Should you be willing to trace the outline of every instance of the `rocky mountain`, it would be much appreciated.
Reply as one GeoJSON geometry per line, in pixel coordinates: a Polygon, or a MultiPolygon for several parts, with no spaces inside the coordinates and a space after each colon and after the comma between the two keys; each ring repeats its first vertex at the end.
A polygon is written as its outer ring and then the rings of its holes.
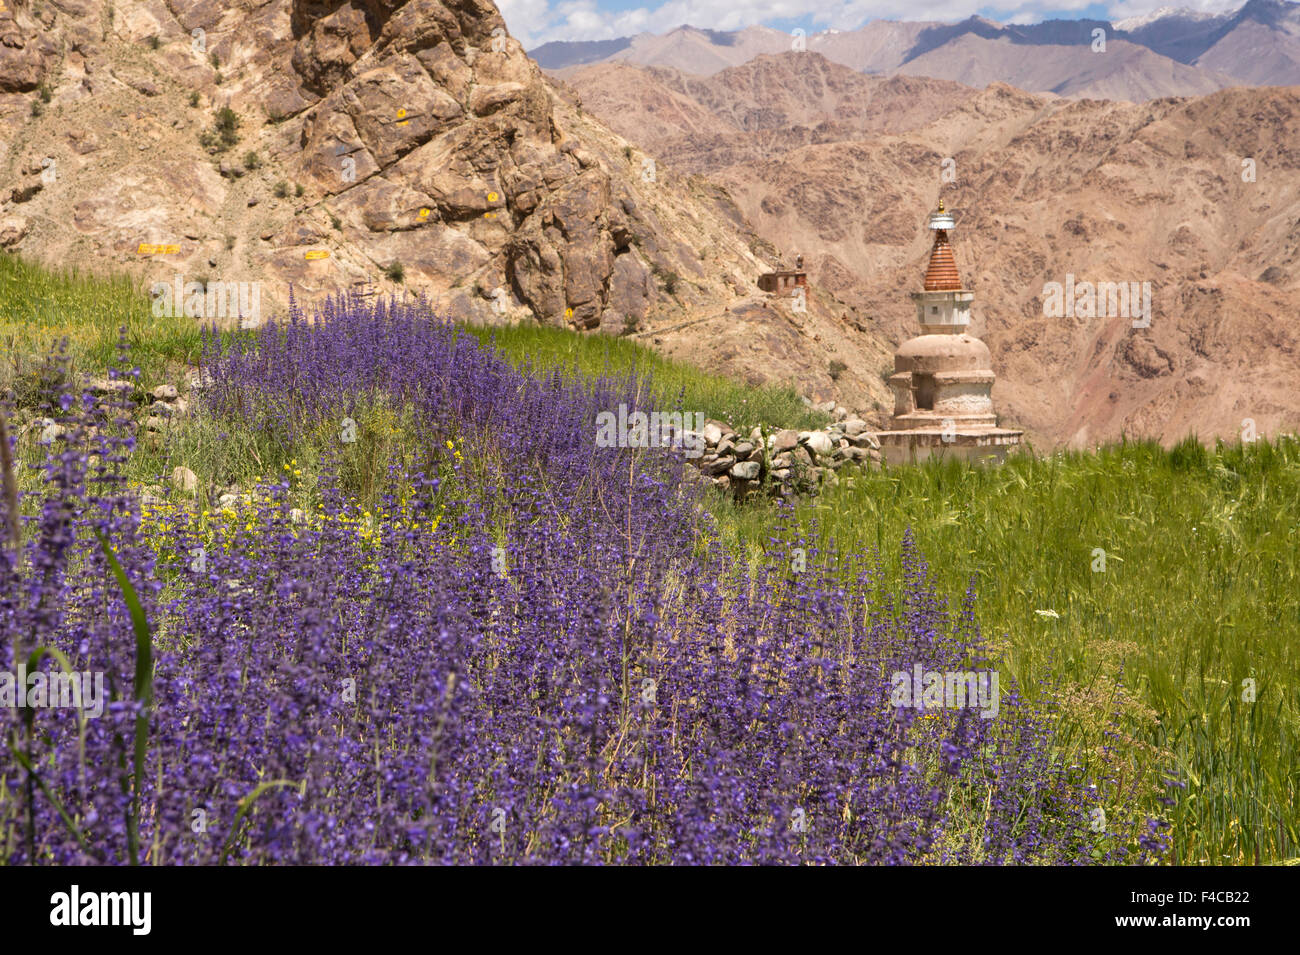
{"type": "Polygon", "coordinates": [[[490,0],[150,0],[129,4],[98,0],[5,0],[0,6],[0,247],[49,263],[134,274],[145,287],[173,281],[257,285],[264,312],[282,308],[291,290],[304,302],[337,290],[422,292],[450,316],[489,322],[526,320],[622,334],[644,331],[666,349],[683,348],[694,361],[754,380],[789,379],[820,400],[841,392],[864,402],[885,393],[875,376],[830,378],[833,359],[867,369],[887,354],[880,338],[856,329],[849,307],[820,290],[800,310],[758,292],[755,282],[782,254],[749,230],[732,201],[713,184],[654,163],[548,80],[509,34],[490,0]]]}
{"type": "Polygon", "coordinates": [[[1278,0],[1250,0],[1238,10],[1216,16],[1188,10],[1163,8],[1150,17],[1115,23],[1130,39],[1179,62],[1228,73],[1241,81],[1257,85],[1300,83],[1300,4],[1278,0]]]}
{"type": "Polygon", "coordinates": [[[641,33],[635,36],[603,41],[553,41],[528,51],[543,69],[554,71],[577,65],[611,61],[624,61],[647,66],[659,66],[707,75],[745,62],[759,55],[785,52],[791,48],[791,34],[767,27],[757,26],[738,31],[712,31],[683,25],[664,34],[641,33]]]}
{"type": "Polygon", "coordinates": [[[993,394],[1005,422],[1023,428],[1039,446],[1080,445],[1130,434],[1176,441],[1191,432],[1234,439],[1250,424],[1259,434],[1296,428],[1300,414],[1300,351],[1295,330],[1285,320],[1300,304],[1300,88],[1223,90],[1203,97],[1158,100],[1140,105],[1029,94],[1000,83],[979,91],[929,79],[868,77],[812,53],[785,53],[704,77],[614,63],[585,67],[567,77],[585,105],[643,148],[721,183],[754,228],[781,248],[803,252],[812,284],[856,306],[866,325],[895,343],[913,334],[914,316],[908,293],[917,289],[928,243],[921,224],[940,196],[957,212],[956,253],[965,282],[976,291],[973,331],[990,345],[999,379],[993,394]],[[1051,308],[1049,283],[1150,283],[1150,327],[1138,316],[1051,308]]]}
{"type": "Polygon", "coordinates": [[[623,62],[600,63],[569,73],[565,83],[579,95],[584,106],[630,140],[654,144],[653,153],[673,168],[711,175],[739,162],[762,160],[807,145],[873,138],[877,135],[920,127],[979,94],[977,90],[957,83],[901,75],[888,78],[866,75],[836,64],[818,54],[761,55],[745,65],[702,77],[663,67],[642,68],[623,62]]]}
{"type": "Polygon", "coordinates": [[[1186,65],[1161,56],[1144,47],[1115,38],[1109,39],[1104,53],[1095,52],[1086,42],[1036,45],[1029,49],[1009,36],[985,38],[965,33],[898,66],[896,73],[918,76],[936,76],[981,88],[1000,81],[1024,90],[1049,92],[1068,97],[1120,100],[1138,102],[1174,95],[1194,95],[1207,93],[1238,84],[1231,75],[1186,65]]]}
{"type": "Polygon", "coordinates": [[[1106,98],[1138,102],[1173,95],[1197,95],[1236,85],[1300,85],[1300,4],[1286,0],[1251,0],[1238,10],[1219,16],[1167,9],[1149,17],[1111,22],[1096,20],[1052,20],[1034,24],[1001,24],[976,16],[957,23],[870,21],[857,30],[821,32],[801,38],[761,26],[733,32],[705,31],[684,25],[663,35],[646,34],[594,44],[575,42],[545,44],[531,52],[544,68],[559,73],[576,66],[619,61],[707,75],[742,64],[762,54],[807,51],[862,72],[926,76],[982,87],[1001,81],[1025,90],[1081,98],[1106,98]],[[1097,46],[1098,31],[1102,31],[1106,47],[1097,46]]]}

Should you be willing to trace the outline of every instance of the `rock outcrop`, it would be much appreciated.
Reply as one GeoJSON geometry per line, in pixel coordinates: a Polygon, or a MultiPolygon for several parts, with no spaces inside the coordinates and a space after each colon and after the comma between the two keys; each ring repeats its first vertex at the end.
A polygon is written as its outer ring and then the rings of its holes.
{"type": "MultiPolygon", "coordinates": [[[[725,193],[655,166],[554,86],[525,54],[489,0],[242,0],[224,5],[205,0],[149,0],[126,8],[101,0],[76,0],[31,10],[0,10],[0,183],[0,239],[8,249],[42,260],[133,272],[147,285],[174,279],[262,282],[262,302],[272,309],[286,305],[290,285],[305,304],[338,290],[422,292],[450,316],[493,323],[526,320],[619,334],[725,311],[771,263],[725,193]]],[[[815,299],[810,308],[815,321],[840,321],[833,307],[815,299]]]]}
{"type": "MultiPolygon", "coordinates": [[[[126,6],[105,0],[61,0],[40,9],[9,2],[0,22],[0,247],[34,259],[106,273],[128,271],[147,289],[176,282],[258,283],[263,317],[284,311],[290,291],[306,306],[336,291],[423,294],[450,317],[487,323],[534,322],[641,338],[648,346],[751,382],[788,382],[819,401],[835,396],[855,406],[885,405],[888,394],[875,372],[890,352],[879,334],[823,288],[813,288],[800,307],[759,294],[755,282],[781,255],[750,230],[730,195],[710,182],[662,164],[601,124],[571,90],[546,78],[512,37],[489,0],[146,0],[126,6]]],[[[242,317],[215,313],[201,320],[233,323],[242,317]]]]}

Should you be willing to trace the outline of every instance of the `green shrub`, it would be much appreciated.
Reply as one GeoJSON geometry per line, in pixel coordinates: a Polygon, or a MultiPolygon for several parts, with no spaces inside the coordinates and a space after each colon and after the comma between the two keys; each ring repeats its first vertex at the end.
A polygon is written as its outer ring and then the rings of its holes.
{"type": "Polygon", "coordinates": [[[239,140],[238,130],[241,122],[234,110],[227,106],[223,106],[216,111],[212,127],[200,135],[199,141],[205,148],[219,152],[225,152],[234,146],[239,140]]]}

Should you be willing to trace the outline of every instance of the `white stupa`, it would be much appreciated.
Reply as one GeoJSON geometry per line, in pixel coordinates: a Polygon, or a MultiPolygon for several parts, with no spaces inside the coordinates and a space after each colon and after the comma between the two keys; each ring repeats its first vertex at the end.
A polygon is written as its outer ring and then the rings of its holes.
{"type": "Polygon", "coordinates": [[[891,464],[918,461],[935,454],[970,459],[1002,459],[1009,448],[1019,444],[1023,432],[998,428],[991,395],[995,378],[987,345],[967,333],[974,292],[963,287],[948,233],[954,229],[954,219],[940,200],[938,210],[930,215],[929,226],[935,237],[922,291],[912,294],[921,334],[902,344],[895,354],[895,370],[889,381],[896,401],[890,430],[877,435],[886,461],[891,464]]]}

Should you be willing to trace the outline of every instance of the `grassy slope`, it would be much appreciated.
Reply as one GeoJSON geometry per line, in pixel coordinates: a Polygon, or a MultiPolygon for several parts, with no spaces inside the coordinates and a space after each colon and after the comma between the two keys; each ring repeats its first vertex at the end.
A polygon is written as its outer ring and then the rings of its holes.
{"type": "MultiPolygon", "coordinates": [[[[896,541],[910,527],[945,592],[955,604],[974,577],[982,630],[1003,647],[1003,665],[1032,692],[1049,669],[1075,686],[1063,720],[1068,737],[1096,742],[1093,713],[1122,665],[1124,682],[1135,696],[1124,751],[1136,757],[1156,795],[1165,795],[1157,777],[1167,771],[1187,782],[1172,813],[1178,862],[1219,864],[1278,860],[1300,855],[1300,557],[1294,531],[1300,520],[1300,441],[1285,439],[1207,451],[1192,440],[1169,452],[1150,444],[1130,444],[1036,459],[1021,455],[996,468],[971,468],[954,462],[871,473],[801,508],[798,517],[810,542],[833,538],[842,550],[878,549],[896,559],[896,541]],[[1243,702],[1248,678],[1255,681],[1256,702],[1243,702]]],[[[725,507],[730,532],[751,549],[768,537],[770,514],[763,510],[725,507]]]]}
{"type": "Polygon", "coordinates": [[[121,329],[125,328],[132,361],[140,368],[147,383],[165,380],[170,364],[197,362],[200,347],[199,322],[191,318],[154,317],[149,300],[125,277],[106,280],[81,275],[74,271],[55,272],[0,252],[0,342],[5,360],[0,367],[0,389],[22,384],[57,340],[67,337],[73,372],[100,374],[116,359],[121,329]]]}
{"type": "MultiPolygon", "coordinates": [[[[896,559],[898,538],[910,526],[942,587],[955,602],[975,577],[982,627],[1003,649],[1004,666],[1032,691],[1049,669],[1071,683],[1061,721],[1062,758],[1080,758],[1109,739],[1118,751],[1117,771],[1160,793],[1157,776],[1169,770],[1188,782],[1170,815],[1179,862],[1271,862],[1298,855],[1297,678],[1300,674],[1300,556],[1293,542],[1300,511],[1300,448],[1289,442],[1206,452],[1193,443],[1171,452],[1141,444],[1041,459],[1017,458],[998,468],[971,468],[951,463],[873,473],[798,508],[796,520],[814,521],[843,548],[875,548],[896,559]],[[1096,718],[1121,668],[1133,695],[1130,723],[1120,737],[1105,737],[1096,718]],[[1242,679],[1257,680],[1257,703],[1241,703],[1242,679]],[[1097,547],[1106,550],[1106,570],[1093,572],[1097,547]]],[[[191,320],[155,320],[130,285],[59,276],[0,257],[0,329],[9,354],[36,354],[48,340],[65,333],[83,370],[98,371],[112,361],[120,324],[132,330],[132,360],[156,378],[169,361],[189,360],[198,340],[191,320]]],[[[625,340],[521,326],[497,330],[468,329],[516,362],[575,375],[624,370],[650,377],[663,407],[696,410],[734,423],[805,426],[818,423],[790,389],[754,389],[671,362],[625,340]]],[[[183,463],[198,472],[202,488],[279,473],[292,455],[309,472],[317,459],[311,448],[269,449],[241,422],[208,423],[189,423],[164,450],[141,451],[132,470],[143,479],[183,463]]],[[[736,507],[719,497],[713,504],[724,532],[751,549],[762,545],[777,517],[766,503],[736,507]]],[[[370,441],[356,445],[357,468],[381,467],[389,451],[400,450],[400,422],[378,412],[370,441]]]]}
{"type": "Polygon", "coordinates": [[[554,369],[587,375],[626,374],[647,379],[662,410],[681,409],[688,412],[703,412],[706,416],[726,421],[745,433],[756,425],[814,429],[828,422],[828,416],[806,407],[793,387],[750,387],[721,376],[707,374],[688,365],[667,359],[629,339],[576,334],[565,329],[528,325],[517,325],[500,328],[466,327],[485,344],[492,343],[509,360],[518,365],[530,363],[535,372],[554,369]]]}

